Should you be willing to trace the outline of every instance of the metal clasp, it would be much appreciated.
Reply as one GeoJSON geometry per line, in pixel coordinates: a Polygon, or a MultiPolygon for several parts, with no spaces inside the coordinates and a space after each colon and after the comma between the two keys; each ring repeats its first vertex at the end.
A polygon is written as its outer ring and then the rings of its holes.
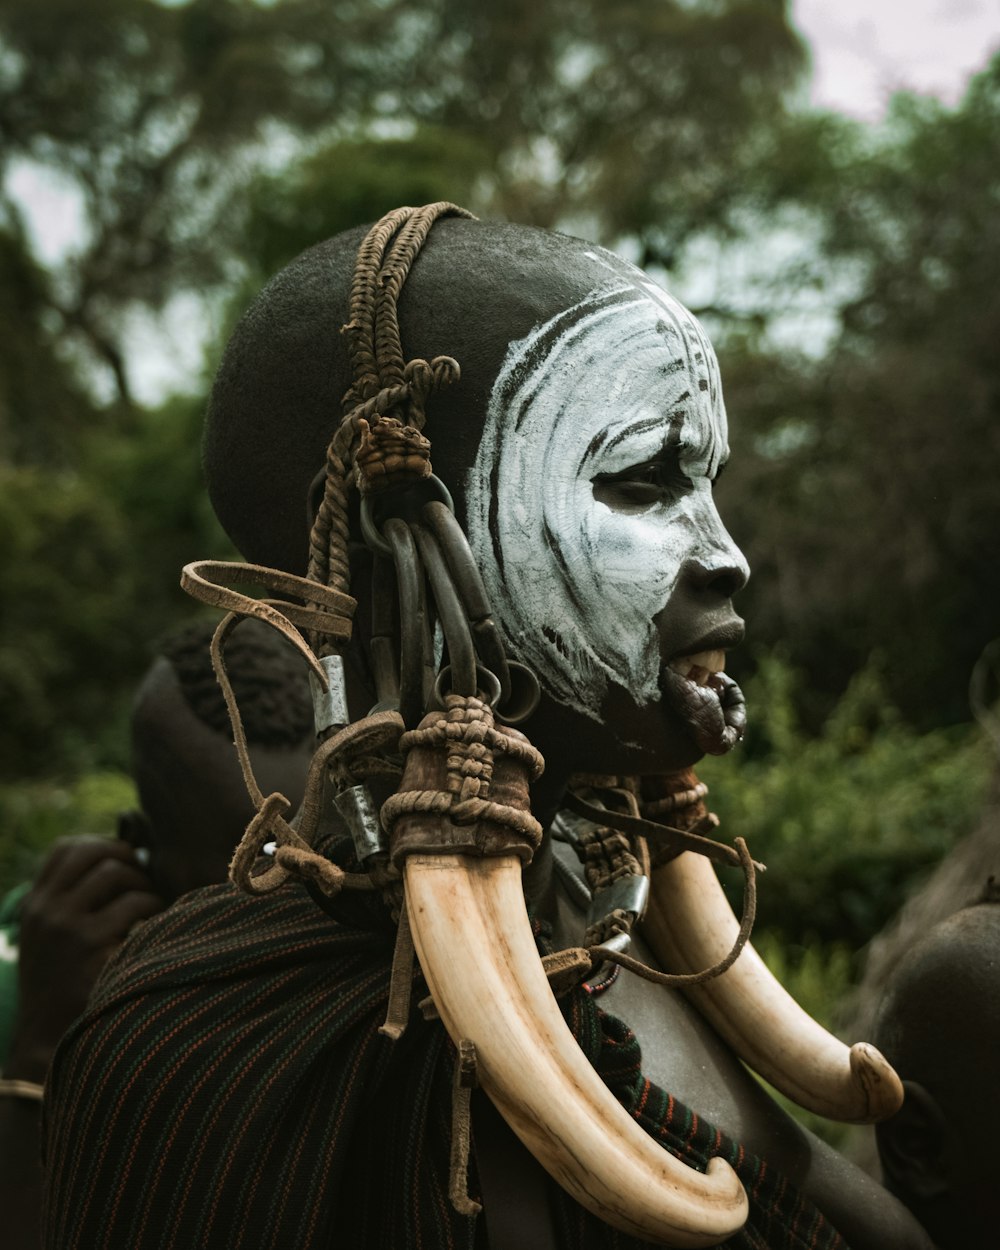
{"type": "MultiPolygon", "coordinates": [[[[641,873],[620,878],[594,894],[587,915],[587,929],[591,928],[613,912],[619,910],[629,913],[637,920],[646,908],[649,892],[649,878],[641,873]]],[[[623,953],[628,950],[631,940],[629,933],[618,933],[600,944],[605,948],[623,953]]]]}
{"type": "Polygon", "coordinates": [[[323,668],[327,676],[328,688],[324,690],[315,674],[311,672],[309,676],[313,702],[315,729],[317,736],[334,727],[341,727],[349,723],[349,715],[347,705],[345,676],[343,661],[339,655],[329,655],[319,659],[319,663],[323,668]]]}
{"type": "Polygon", "coordinates": [[[362,863],[370,856],[385,851],[386,842],[378,811],[367,788],[361,784],[343,790],[335,796],[334,802],[351,835],[358,861],[362,863]]]}

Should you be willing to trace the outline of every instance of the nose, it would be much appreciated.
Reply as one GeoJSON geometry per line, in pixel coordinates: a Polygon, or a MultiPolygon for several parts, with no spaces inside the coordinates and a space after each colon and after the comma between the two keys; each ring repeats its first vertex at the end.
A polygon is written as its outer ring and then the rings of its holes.
{"type": "Polygon", "coordinates": [[[708,513],[703,516],[702,541],[689,555],[683,567],[683,575],[689,586],[701,595],[727,601],[744,587],[749,579],[750,569],[745,557],[724,527],[713,504],[708,513]]]}
{"type": "Polygon", "coordinates": [[[749,578],[749,568],[741,553],[736,550],[739,560],[717,565],[703,562],[700,558],[694,558],[689,561],[685,569],[685,574],[689,582],[698,592],[722,599],[730,599],[745,586],[749,578]]]}

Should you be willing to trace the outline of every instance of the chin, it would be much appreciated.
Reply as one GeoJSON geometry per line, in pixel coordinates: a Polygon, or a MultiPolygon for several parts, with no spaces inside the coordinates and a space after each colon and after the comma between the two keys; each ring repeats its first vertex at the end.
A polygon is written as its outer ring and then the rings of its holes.
{"type": "Polygon", "coordinates": [[[676,715],[662,701],[638,707],[631,693],[617,686],[610,688],[599,718],[556,704],[544,697],[538,712],[524,728],[532,742],[541,750],[547,761],[547,771],[558,770],[566,773],[633,774],[656,774],[674,771],[694,765],[705,753],[683,718],[676,715]]]}
{"type": "Polygon", "coordinates": [[[635,774],[653,775],[672,772],[693,766],[707,754],[725,754],[741,740],[745,723],[745,707],[739,687],[723,673],[684,675],[664,665],[660,681],[660,697],[640,706],[631,691],[613,682],[607,689],[596,717],[558,703],[544,692],[538,711],[523,728],[547,760],[548,770],[566,773],[635,774]]]}
{"type": "Polygon", "coordinates": [[[649,775],[673,772],[696,765],[706,754],[686,721],[672,712],[668,705],[661,703],[633,709],[631,717],[620,718],[608,723],[609,731],[615,734],[614,754],[621,760],[613,771],[649,775]]]}

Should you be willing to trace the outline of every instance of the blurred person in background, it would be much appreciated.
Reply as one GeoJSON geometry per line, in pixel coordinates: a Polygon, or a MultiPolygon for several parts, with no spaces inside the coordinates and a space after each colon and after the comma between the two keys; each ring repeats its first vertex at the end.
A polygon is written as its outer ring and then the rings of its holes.
{"type": "MultiPolygon", "coordinates": [[[[38,1132],[42,1090],[53,1053],[64,1032],[84,1008],[101,969],[132,929],[191,889],[224,881],[232,851],[253,814],[232,742],[228,715],[209,657],[212,624],[196,623],[166,638],[136,693],[131,720],[132,762],[140,808],[120,814],[117,838],[86,836],[61,839],[53,846],[34,881],[12,890],[0,908],[0,1186],[7,1229],[3,1244],[13,1250],[38,1246],[39,1162],[38,1132]]],[[[251,621],[238,628],[227,649],[227,666],[240,700],[255,771],[298,806],[314,736],[311,699],[304,665],[274,632],[251,621]]]]}
{"type": "Polygon", "coordinates": [[[913,1211],[941,1250],[987,1250],[997,1244],[996,1178],[1000,1170],[1000,1154],[995,1129],[1000,1111],[1000,883],[992,877],[981,900],[940,922],[908,951],[897,966],[876,1015],[872,1038],[905,1081],[906,1097],[900,1113],[875,1128],[884,1184],[913,1211]]]}

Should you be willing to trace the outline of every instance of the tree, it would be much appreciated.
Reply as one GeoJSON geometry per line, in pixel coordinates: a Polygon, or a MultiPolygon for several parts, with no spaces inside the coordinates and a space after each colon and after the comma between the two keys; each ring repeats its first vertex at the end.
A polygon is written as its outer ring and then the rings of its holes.
{"type": "Polygon", "coordinates": [[[818,361],[734,347],[728,370],[730,404],[748,419],[753,442],[725,484],[736,528],[757,568],[749,607],[760,639],[785,639],[795,659],[807,667],[826,696],[838,691],[878,643],[887,650],[889,688],[908,715],[925,725],[969,718],[966,691],[971,668],[1000,621],[1000,371],[996,347],[1000,333],[1000,64],[1000,57],[973,84],[957,110],[911,96],[898,97],[883,133],[841,147],[836,180],[825,180],[820,213],[825,263],[834,274],[849,266],[854,288],[841,307],[841,329],[830,354],[818,361]]]}
{"type": "MultiPolygon", "coordinates": [[[[32,161],[59,171],[80,193],[83,210],[81,246],[48,295],[56,336],[74,341],[108,372],[119,398],[129,399],[130,381],[123,340],[123,317],[131,305],[160,308],[179,290],[226,290],[241,273],[242,194],[251,178],[300,146],[412,138],[417,130],[447,135],[453,150],[419,153],[451,175],[460,154],[472,152],[478,176],[469,191],[477,206],[539,224],[574,224],[606,240],[634,234],[650,256],[669,257],[695,227],[729,228],[743,170],[753,158],[755,132],[779,113],[804,56],[779,0],[634,0],[612,6],[593,0],[558,0],[542,5],[510,0],[360,0],[332,5],[319,0],[196,0],[168,6],[149,0],[93,0],[84,7],[66,0],[0,0],[0,162],[32,161]]],[[[397,201],[388,186],[379,213],[397,201]]]]}
{"type": "Polygon", "coordinates": [[[18,229],[0,230],[0,342],[0,462],[65,464],[71,460],[81,428],[94,418],[93,407],[73,371],[60,357],[45,323],[50,296],[48,277],[29,256],[24,240],[18,229]]]}
{"type": "Polygon", "coordinates": [[[124,725],[131,692],[153,654],[157,638],[194,613],[178,584],[181,565],[198,556],[232,554],[210,512],[200,474],[200,402],[174,401],[158,411],[136,413],[126,434],[97,427],[79,442],[73,464],[0,464],[0,577],[5,589],[0,616],[0,703],[9,711],[0,725],[0,782],[126,761],[124,725]]]}

